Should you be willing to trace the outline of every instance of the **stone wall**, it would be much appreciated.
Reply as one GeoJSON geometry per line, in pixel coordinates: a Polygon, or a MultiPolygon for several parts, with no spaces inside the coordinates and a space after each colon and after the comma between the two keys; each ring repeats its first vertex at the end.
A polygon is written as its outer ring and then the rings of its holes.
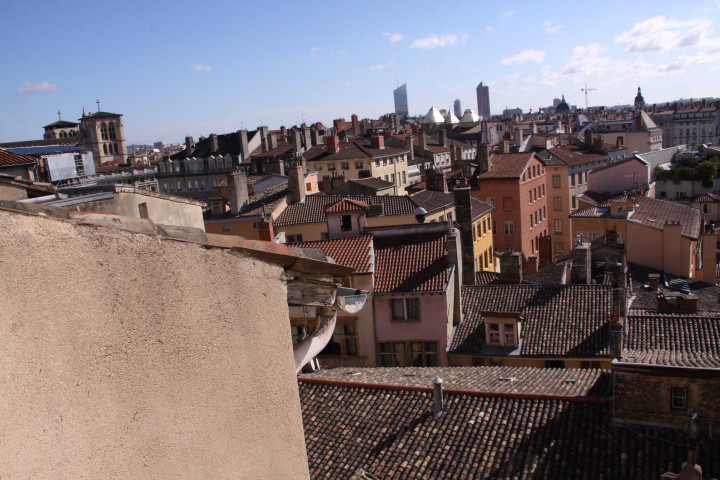
{"type": "Polygon", "coordinates": [[[197,244],[0,210],[0,384],[0,478],[130,478],[137,479],[186,478],[248,478],[299,479],[309,478],[289,327],[284,269],[225,249],[207,249],[197,244]]]}

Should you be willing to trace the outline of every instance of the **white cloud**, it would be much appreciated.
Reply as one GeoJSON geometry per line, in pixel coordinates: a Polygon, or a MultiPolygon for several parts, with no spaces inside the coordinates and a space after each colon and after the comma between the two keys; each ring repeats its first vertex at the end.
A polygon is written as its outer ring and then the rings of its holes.
{"type": "Polygon", "coordinates": [[[503,65],[516,65],[528,63],[538,63],[542,62],[547,52],[530,49],[522,52],[514,56],[503,59],[499,62],[503,65]]]}
{"type": "Polygon", "coordinates": [[[322,50],[322,48],[315,46],[314,46],[310,48],[310,51],[313,52],[318,52],[322,50]]]}
{"type": "Polygon", "coordinates": [[[512,11],[507,11],[502,14],[503,19],[504,18],[508,18],[514,14],[516,12],[512,11]]]}
{"type": "Polygon", "coordinates": [[[381,34],[386,37],[390,43],[395,43],[403,39],[405,35],[398,33],[386,33],[388,32],[381,34]]]}
{"type": "Polygon", "coordinates": [[[518,79],[519,78],[519,74],[515,73],[517,74],[511,74],[504,77],[503,80],[504,83],[510,83],[518,79]]]}
{"type": "Polygon", "coordinates": [[[486,27],[486,31],[490,32],[494,31],[494,29],[491,25],[487,25],[486,27]]]}
{"type": "Polygon", "coordinates": [[[344,86],[346,87],[350,87],[354,86],[354,82],[350,81],[346,82],[345,82],[344,86]]]}
{"type": "Polygon", "coordinates": [[[371,65],[368,70],[374,71],[378,71],[394,67],[396,63],[392,60],[387,61],[389,62],[371,65]]]}
{"type": "Polygon", "coordinates": [[[631,52],[661,52],[693,46],[701,46],[707,41],[707,34],[712,23],[710,20],[699,18],[687,20],[668,19],[663,16],[656,16],[634,25],[632,29],[623,32],[613,40],[618,44],[627,44],[626,51],[631,52]]]}
{"type": "Polygon", "coordinates": [[[467,33],[460,36],[453,34],[448,34],[441,36],[434,34],[432,34],[427,37],[420,39],[414,39],[409,48],[434,49],[440,47],[448,47],[464,42],[467,38],[467,33]]]}
{"type": "Polygon", "coordinates": [[[192,66],[192,70],[198,71],[209,72],[212,70],[211,66],[210,66],[206,64],[197,63],[192,66]]]}
{"type": "Polygon", "coordinates": [[[42,92],[57,91],[57,85],[44,81],[42,82],[26,82],[20,86],[16,88],[16,94],[21,95],[42,92]]]}
{"type": "Polygon", "coordinates": [[[543,23],[542,27],[545,33],[552,34],[558,33],[560,31],[564,28],[562,24],[557,24],[553,25],[552,21],[548,20],[543,23]]]}

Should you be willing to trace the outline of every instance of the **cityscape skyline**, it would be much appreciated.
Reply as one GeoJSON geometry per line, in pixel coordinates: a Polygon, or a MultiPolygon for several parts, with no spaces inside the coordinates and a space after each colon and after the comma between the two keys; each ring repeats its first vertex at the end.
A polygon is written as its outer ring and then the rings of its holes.
{"type": "Polygon", "coordinates": [[[59,110],[64,120],[75,121],[86,111],[95,111],[98,98],[102,110],[123,114],[128,143],[179,142],[187,135],[198,136],[266,125],[272,128],[349,116],[376,117],[393,111],[393,88],[408,83],[410,115],[424,114],[432,107],[451,110],[455,99],[471,109],[476,103],[475,88],[480,81],[491,88],[491,114],[517,107],[536,110],[564,94],[569,104],[584,106],[583,85],[590,87],[589,105],[631,104],[639,85],[648,105],[682,98],[719,96],[713,82],[720,68],[719,2],[710,0],[690,5],[661,2],[612,3],[592,15],[564,8],[560,2],[512,7],[482,4],[450,3],[442,8],[424,1],[411,10],[388,4],[363,30],[363,42],[350,41],[339,13],[302,8],[284,1],[271,13],[261,5],[241,5],[178,3],[171,9],[129,1],[121,10],[98,4],[58,11],[48,2],[30,5],[20,3],[7,6],[6,39],[14,46],[1,54],[6,73],[0,81],[1,101],[0,143],[42,137],[42,127],[57,120],[59,110]],[[192,18],[193,31],[182,27],[192,18]],[[31,23],[35,26],[29,36],[26,26],[31,23]]]}

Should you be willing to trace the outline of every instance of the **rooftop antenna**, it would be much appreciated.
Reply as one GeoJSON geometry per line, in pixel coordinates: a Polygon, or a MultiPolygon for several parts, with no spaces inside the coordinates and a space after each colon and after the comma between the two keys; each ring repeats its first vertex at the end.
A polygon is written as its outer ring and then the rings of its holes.
{"type": "Polygon", "coordinates": [[[98,98],[96,101],[96,102],[98,106],[98,112],[100,112],[100,102],[98,98]]]}
{"type": "Polygon", "coordinates": [[[59,109],[57,113],[58,115],[58,119],[60,122],[61,118],[61,112],[59,109]]]}

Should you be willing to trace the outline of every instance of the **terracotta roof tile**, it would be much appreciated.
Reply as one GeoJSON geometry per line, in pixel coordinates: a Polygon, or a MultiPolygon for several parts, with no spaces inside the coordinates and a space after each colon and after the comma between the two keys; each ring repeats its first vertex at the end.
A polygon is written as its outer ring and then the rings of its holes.
{"type": "Polygon", "coordinates": [[[448,389],[482,392],[511,393],[568,396],[606,397],[610,395],[611,376],[609,371],[597,369],[558,369],[502,366],[488,367],[396,367],[356,368],[352,367],[325,369],[303,375],[302,378],[320,379],[367,384],[393,385],[415,387],[429,387],[433,379],[439,377],[443,379],[443,388],[448,389]]]}
{"type": "Polygon", "coordinates": [[[603,160],[609,160],[606,155],[596,153],[579,146],[573,145],[563,145],[565,146],[550,148],[548,151],[553,155],[567,164],[572,165],[590,161],[603,160]]]}
{"type": "MultiPolygon", "coordinates": [[[[433,397],[430,389],[389,388],[310,383],[300,378],[299,388],[310,474],[311,479],[347,479],[360,470],[378,479],[453,479],[538,478],[587,480],[601,478],[658,478],[668,470],[677,471],[687,455],[686,443],[678,440],[678,431],[644,426],[620,429],[607,420],[613,416],[612,404],[603,399],[580,401],[546,398],[446,392],[444,396],[444,412],[438,416],[432,415],[433,397]]],[[[720,474],[720,456],[712,454],[720,449],[720,439],[716,436],[697,453],[702,460],[703,473],[709,478],[720,474]]]]}
{"type": "Polygon", "coordinates": [[[504,154],[500,153],[492,155],[492,167],[489,171],[485,172],[479,176],[479,180],[490,179],[520,178],[534,156],[533,152],[527,153],[514,153],[504,154]]]}
{"type": "Polygon", "coordinates": [[[675,366],[720,368],[720,312],[707,312],[702,314],[684,313],[664,313],[641,310],[630,310],[628,314],[628,329],[621,361],[632,363],[645,363],[658,365],[675,366]]]}
{"type": "Polygon", "coordinates": [[[388,237],[376,237],[374,243],[376,259],[375,293],[397,293],[443,291],[449,282],[451,269],[447,256],[446,246],[447,236],[446,232],[430,232],[388,237]]]}
{"type": "Polygon", "coordinates": [[[463,286],[462,299],[464,319],[457,328],[449,352],[459,354],[479,354],[485,344],[485,330],[482,312],[501,312],[523,314],[520,356],[606,357],[610,355],[609,342],[609,322],[612,317],[612,288],[606,285],[528,285],[506,284],[507,285],[463,286]]]}
{"type": "Polygon", "coordinates": [[[362,235],[315,241],[288,243],[289,246],[304,248],[312,248],[319,249],[327,256],[332,258],[338,264],[351,267],[355,269],[354,274],[370,273],[373,269],[372,262],[372,241],[373,237],[370,235],[362,235]]]}
{"type": "Polygon", "coordinates": [[[702,215],[699,209],[694,208],[672,202],[642,196],[636,198],[636,205],[633,211],[628,214],[628,221],[631,222],[662,229],[667,222],[680,223],[682,226],[681,235],[696,239],[700,237],[702,222],[703,224],[702,215]]]}
{"type": "Polygon", "coordinates": [[[329,204],[324,207],[324,211],[327,213],[336,213],[354,211],[363,211],[368,209],[368,205],[365,202],[348,199],[341,199],[336,202],[329,204]]]}
{"type": "Polygon", "coordinates": [[[406,215],[413,215],[417,206],[408,196],[392,196],[388,195],[374,196],[361,196],[311,195],[306,197],[304,202],[289,205],[274,223],[279,226],[297,225],[326,222],[325,206],[336,202],[342,199],[348,199],[363,202],[368,205],[383,204],[383,216],[406,215]]]}
{"type": "Polygon", "coordinates": [[[33,158],[26,156],[10,152],[4,149],[0,149],[0,166],[8,166],[28,164],[36,164],[37,160],[33,158]]]}

